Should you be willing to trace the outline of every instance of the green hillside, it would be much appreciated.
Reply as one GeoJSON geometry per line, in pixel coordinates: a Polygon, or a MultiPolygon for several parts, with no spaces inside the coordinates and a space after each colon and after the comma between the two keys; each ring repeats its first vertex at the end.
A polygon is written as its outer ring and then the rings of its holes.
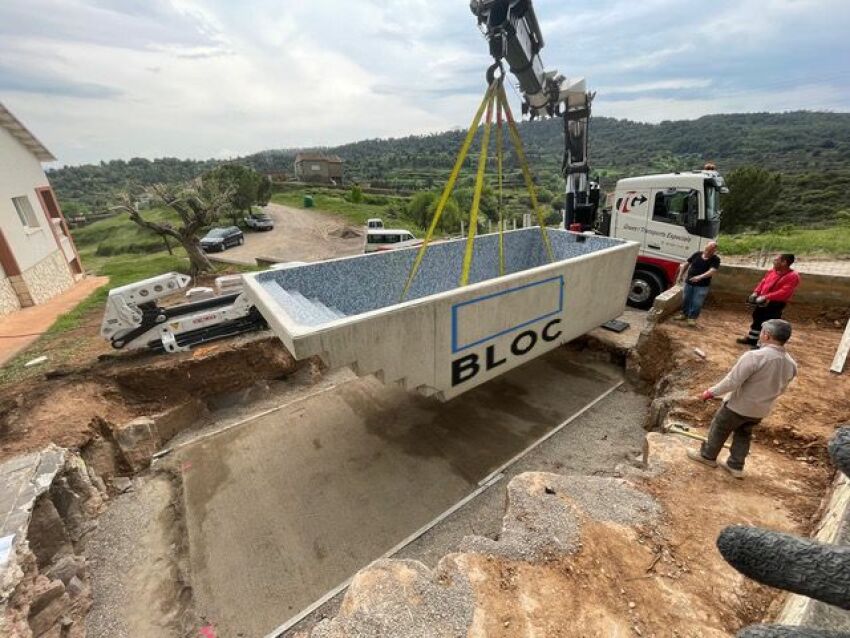
{"type": "MultiPolygon", "coordinates": [[[[692,120],[648,124],[602,117],[594,118],[591,125],[591,164],[604,189],[611,189],[617,178],[644,173],[696,168],[711,160],[725,173],[747,164],[782,173],[783,190],[780,202],[765,218],[753,220],[760,228],[786,225],[825,226],[834,223],[840,210],[849,208],[843,197],[850,183],[850,113],[793,112],[715,115],[692,120]]],[[[358,142],[321,150],[340,155],[345,161],[346,181],[370,182],[373,186],[415,191],[439,187],[448,174],[464,133],[458,130],[437,134],[358,142]]],[[[215,166],[215,160],[197,161],[167,158],[151,161],[139,158],[128,161],[113,161],[92,165],[61,168],[50,172],[50,179],[67,211],[106,208],[116,192],[132,182],[140,185],[188,180],[215,166]]],[[[521,123],[521,132],[539,182],[554,193],[563,190],[559,170],[563,145],[561,120],[521,123]]],[[[292,172],[295,150],[264,151],[238,160],[263,172],[292,172]]],[[[469,184],[476,155],[472,150],[460,185],[469,184]]],[[[508,156],[507,167],[516,173],[515,158],[508,156]]],[[[508,181],[517,184],[519,180],[515,173],[508,181]]]]}

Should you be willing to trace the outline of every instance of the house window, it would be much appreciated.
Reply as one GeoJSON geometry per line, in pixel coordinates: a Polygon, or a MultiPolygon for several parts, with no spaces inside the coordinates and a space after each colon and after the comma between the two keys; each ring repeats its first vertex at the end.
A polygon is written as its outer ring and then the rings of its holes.
{"type": "Polygon", "coordinates": [[[23,226],[30,229],[36,229],[40,227],[38,220],[27,196],[13,197],[12,201],[23,226]]]}
{"type": "Polygon", "coordinates": [[[319,164],[312,164],[311,166],[311,170],[314,171],[319,171],[321,168],[319,164]]]}

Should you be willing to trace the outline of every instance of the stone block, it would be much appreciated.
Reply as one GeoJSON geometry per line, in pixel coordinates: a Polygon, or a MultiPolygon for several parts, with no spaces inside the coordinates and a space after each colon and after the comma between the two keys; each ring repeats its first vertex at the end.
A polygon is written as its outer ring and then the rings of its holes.
{"type": "Polygon", "coordinates": [[[168,441],[191,426],[196,420],[208,414],[208,410],[203,402],[198,399],[194,398],[188,401],[181,403],[153,416],[159,441],[163,443],[168,441]]]}
{"type": "Polygon", "coordinates": [[[30,549],[36,557],[39,568],[43,569],[52,562],[58,556],[72,553],[72,547],[65,525],[54,504],[47,494],[38,499],[33,510],[28,532],[30,549]]]}
{"type": "Polygon", "coordinates": [[[683,294],[683,288],[680,286],[673,286],[656,297],[651,310],[649,318],[650,322],[660,322],[680,310],[682,304],[683,294]]]}
{"type": "Polygon", "coordinates": [[[67,587],[73,578],[84,576],[86,569],[86,563],[83,557],[71,554],[62,557],[54,564],[49,567],[44,573],[47,577],[61,581],[67,587]]]}
{"type": "Polygon", "coordinates": [[[39,576],[35,582],[32,594],[32,599],[29,612],[31,616],[37,615],[55,600],[60,597],[65,593],[65,585],[59,580],[53,580],[39,576]]]}
{"type": "Polygon", "coordinates": [[[33,613],[32,608],[29,617],[29,624],[34,638],[40,638],[54,631],[54,627],[58,625],[63,617],[71,612],[72,603],[68,595],[63,591],[61,595],[48,604],[38,612],[33,613]]]}
{"type": "Polygon", "coordinates": [[[118,465],[119,461],[116,457],[116,450],[112,443],[99,436],[96,437],[80,451],[86,463],[104,480],[108,480],[120,473],[118,465]]]}
{"type": "Polygon", "coordinates": [[[125,460],[133,471],[139,471],[149,467],[152,455],[158,450],[160,443],[159,437],[157,433],[155,421],[149,417],[139,417],[113,429],[113,436],[125,460]]]}

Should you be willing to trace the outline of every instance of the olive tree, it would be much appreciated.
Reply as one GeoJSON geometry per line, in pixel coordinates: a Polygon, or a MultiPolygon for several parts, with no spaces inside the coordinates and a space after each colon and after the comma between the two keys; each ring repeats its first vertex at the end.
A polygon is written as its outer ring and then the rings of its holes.
{"type": "Polygon", "coordinates": [[[155,185],[147,189],[157,205],[169,208],[177,214],[180,223],[174,224],[168,221],[154,221],[151,217],[149,208],[142,210],[133,196],[129,193],[124,193],[115,209],[127,213],[131,221],[165,238],[170,237],[176,240],[185,250],[190,262],[190,271],[193,276],[213,269],[211,262],[201,248],[199,237],[199,232],[230,213],[232,192],[226,188],[219,188],[219,184],[209,184],[196,183],[180,187],[161,185],[155,185]]]}

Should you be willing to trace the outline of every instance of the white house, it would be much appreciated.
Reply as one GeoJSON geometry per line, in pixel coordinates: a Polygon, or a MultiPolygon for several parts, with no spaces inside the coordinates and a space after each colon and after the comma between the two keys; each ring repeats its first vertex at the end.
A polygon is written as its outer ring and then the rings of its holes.
{"type": "Polygon", "coordinates": [[[40,162],[56,161],[54,157],[12,113],[0,102],[0,315],[47,301],[72,286],[76,280],[82,277],[82,266],[68,227],[40,162]]]}

